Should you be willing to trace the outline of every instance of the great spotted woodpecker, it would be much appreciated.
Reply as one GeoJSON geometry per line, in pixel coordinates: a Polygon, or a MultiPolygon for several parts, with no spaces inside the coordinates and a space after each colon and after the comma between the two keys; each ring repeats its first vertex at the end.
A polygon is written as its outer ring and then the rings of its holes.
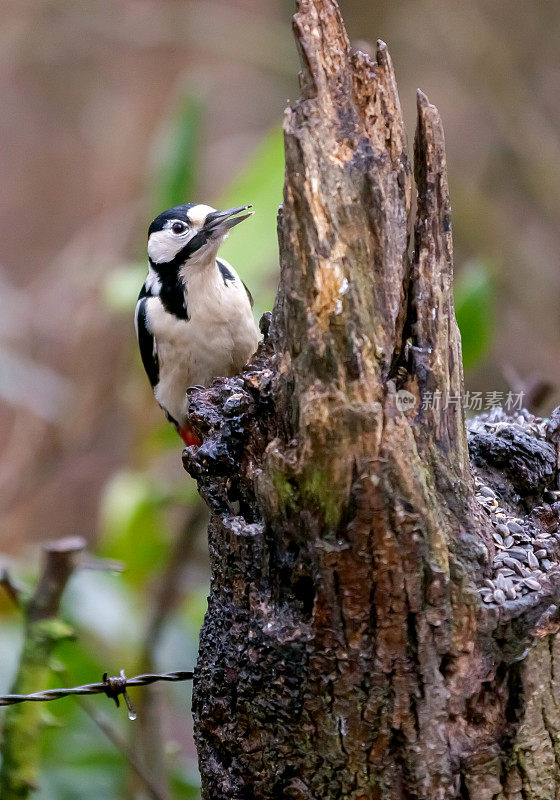
{"type": "Polygon", "coordinates": [[[257,349],[259,336],[252,312],[252,297],[232,266],[216,254],[231,228],[251,216],[250,205],[219,211],[207,205],[184,204],[169,209],[155,218],[148,230],[148,275],[139,295],[135,313],[135,324],[142,360],[157,401],[187,445],[200,445],[200,440],[189,425],[187,389],[192,386],[208,386],[213,379],[220,376],[229,377],[239,372],[257,349]]]}

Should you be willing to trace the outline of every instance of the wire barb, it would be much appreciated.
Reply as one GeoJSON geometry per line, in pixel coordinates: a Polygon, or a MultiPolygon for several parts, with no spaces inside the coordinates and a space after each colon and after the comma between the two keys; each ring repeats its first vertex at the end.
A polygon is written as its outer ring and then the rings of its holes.
{"type": "Polygon", "coordinates": [[[130,687],[146,686],[159,681],[175,682],[193,680],[193,671],[178,671],[166,673],[146,673],[127,679],[122,669],[119,677],[109,677],[105,672],[102,682],[87,684],[75,687],[46,690],[25,695],[13,694],[0,696],[0,706],[7,706],[25,702],[46,702],[70,696],[104,694],[111,699],[119,706],[119,695],[122,694],[128,709],[129,719],[136,719],[135,714],[126,691],[130,687]]]}
{"type": "Polygon", "coordinates": [[[108,673],[103,673],[103,682],[105,685],[105,693],[107,697],[114,700],[117,708],[119,708],[119,696],[121,693],[127,701],[127,707],[131,710],[131,705],[126,692],[126,678],[124,670],[120,670],[120,677],[108,677],[108,673]]]}

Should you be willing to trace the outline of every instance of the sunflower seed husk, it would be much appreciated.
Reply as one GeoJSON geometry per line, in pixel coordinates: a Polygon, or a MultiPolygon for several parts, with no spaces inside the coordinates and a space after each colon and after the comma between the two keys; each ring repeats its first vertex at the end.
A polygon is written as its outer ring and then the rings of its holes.
{"type": "Polygon", "coordinates": [[[506,548],[509,548],[513,546],[515,542],[513,536],[509,536],[504,540],[504,544],[506,548]]]}
{"type": "Polygon", "coordinates": [[[509,529],[505,524],[501,523],[496,526],[497,533],[498,532],[503,535],[502,536],[506,537],[510,534],[509,529]]]}
{"type": "Polygon", "coordinates": [[[525,575],[525,569],[522,564],[514,559],[513,560],[515,564],[515,566],[511,568],[513,568],[519,576],[524,577],[525,575]]]}
{"type": "Polygon", "coordinates": [[[524,585],[528,587],[529,589],[538,590],[540,589],[540,585],[539,582],[532,578],[525,578],[524,581],[524,585]]]}
{"type": "Polygon", "coordinates": [[[504,603],[506,599],[506,598],[505,594],[503,590],[499,588],[497,588],[493,593],[493,597],[494,601],[500,604],[504,603]]]}
{"type": "Polygon", "coordinates": [[[508,529],[511,534],[521,534],[524,532],[522,527],[521,527],[517,522],[511,521],[507,523],[507,525],[508,529]]]}
{"type": "Polygon", "coordinates": [[[496,579],[495,584],[496,582],[496,587],[505,590],[507,586],[506,580],[502,573],[499,573],[496,579]]]}
{"type": "Polygon", "coordinates": [[[526,551],[519,547],[513,547],[507,551],[509,556],[519,561],[523,562],[527,561],[527,551],[526,551]]]}
{"type": "Polygon", "coordinates": [[[528,563],[531,568],[536,568],[540,565],[538,559],[532,551],[528,551],[528,563]]]}
{"type": "Polygon", "coordinates": [[[540,549],[535,552],[535,556],[540,559],[546,556],[548,552],[546,549],[540,549]]]}

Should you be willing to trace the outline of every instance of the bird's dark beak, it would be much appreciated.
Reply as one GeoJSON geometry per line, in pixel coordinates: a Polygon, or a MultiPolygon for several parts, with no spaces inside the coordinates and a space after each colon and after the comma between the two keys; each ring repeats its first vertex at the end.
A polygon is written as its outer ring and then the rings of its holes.
{"type": "Polygon", "coordinates": [[[252,208],[251,204],[246,206],[238,207],[225,210],[212,212],[208,215],[204,224],[203,229],[207,234],[217,234],[222,235],[226,233],[239,223],[249,218],[255,212],[247,210],[252,208]]]}

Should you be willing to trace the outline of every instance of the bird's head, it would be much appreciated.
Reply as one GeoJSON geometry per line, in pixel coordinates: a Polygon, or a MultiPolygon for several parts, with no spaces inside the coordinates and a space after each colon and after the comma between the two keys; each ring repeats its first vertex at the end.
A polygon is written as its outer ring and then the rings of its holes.
{"type": "Polygon", "coordinates": [[[219,211],[207,205],[199,204],[183,204],[166,210],[155,218],[149,227],[147,248],[150,261],[156,271],[166,268],[178,268],[187,263],[203,263],[214,259],[221,244],[232,228],[252,215],[251,206],[245,206],[219,211]]]}

